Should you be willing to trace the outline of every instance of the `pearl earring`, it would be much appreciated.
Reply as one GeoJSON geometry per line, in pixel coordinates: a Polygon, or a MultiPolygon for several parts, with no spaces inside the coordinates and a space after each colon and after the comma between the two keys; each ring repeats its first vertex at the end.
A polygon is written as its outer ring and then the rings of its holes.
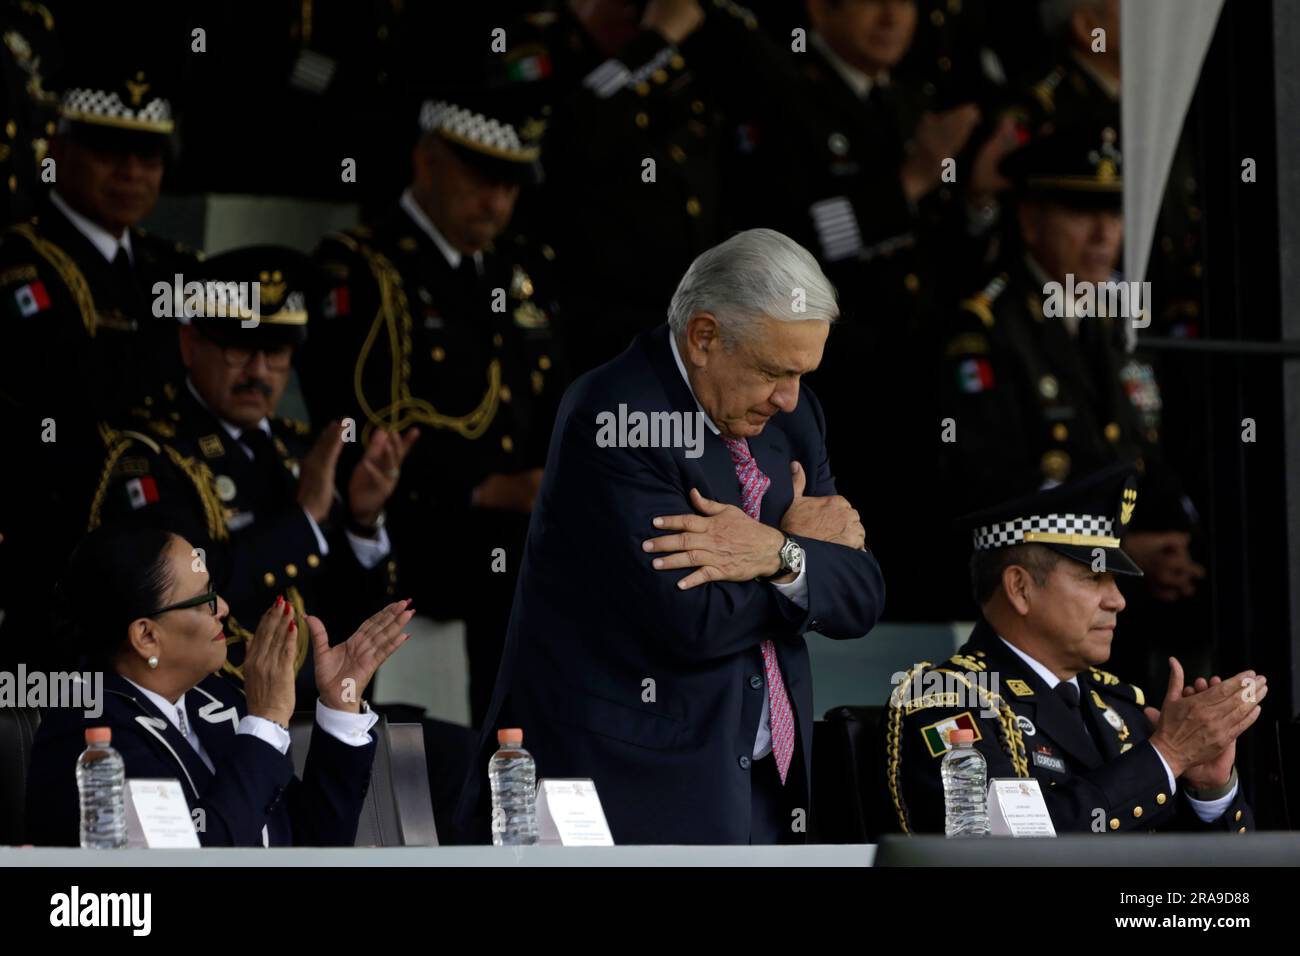
{"type": "Polygon", "coordinates": [[[148,665],[151,669],[157,669],[159,662],[159,658],[155,655],[149,657],[147,661],[148,665]]]}

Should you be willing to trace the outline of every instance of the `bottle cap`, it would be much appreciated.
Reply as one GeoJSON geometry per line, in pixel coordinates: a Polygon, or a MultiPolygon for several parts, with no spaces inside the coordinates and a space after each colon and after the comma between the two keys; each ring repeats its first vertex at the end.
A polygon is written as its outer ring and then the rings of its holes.
{"type": "Polygon", "coordinates": [[[969,729],[962,728],[951,731],[948,736],[948,740],[951,745],[974,742],[974,732],[969,729]]]}
{"type": "Polygon", "coordinates": [[[89,744],[107,744],[111,742],[111,729],[108,727],[95,727],[86,729],[85,734],[85,741],[89,744]]]}
{"type": "Polygon", "coordinates": [[[517,746],[522,745],[523,739],[523,731],[519,728],[504,728],[497,731],[497,740],[499,745],[508,745],[517,746]]]}

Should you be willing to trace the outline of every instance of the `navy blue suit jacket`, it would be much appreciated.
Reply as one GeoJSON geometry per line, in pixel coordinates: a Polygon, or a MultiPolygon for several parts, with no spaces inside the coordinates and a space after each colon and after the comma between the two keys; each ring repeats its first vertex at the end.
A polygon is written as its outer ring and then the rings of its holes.
{"type": "MultiPolygon", "coordinates": [[[[497,727],[520,725],[541,777],[591,777],[596,783],[616,843],[745,843],[750,838],[750,763],[765,693],[760,642],[773,639],[794,710],[802,753],[810,754],[814,713],[809,657],[803,634],[811,629],[835,639],[860,638],[873,627],[883,608],[884,585],[878,564],[870,552],[799,537],[808,562],[808,608],[803,611],[766,582],[712,583],[684,592],[675,586],[689,571],[655,571],[641,542],[657,534],[653,517],[694,512],[687,495],[693,486],[712,500],[740,506],[740,490],[733,463],[721,439],[705,428],[703,456],[689,459],[682,448],[598,448],[597,415],[626,404],[629,411],[696,413],[697,406],[671,355],[666,325],[642,334],[621,356],[575,381],[561,403],[513,605],[506,648],[483,738],[488,746],[497,727]]],[[[761,521],[776,526],[794,497],[789,463],[797,459],[806,470],[808,496],[836,493],[824,443],[824,417],[812,392],[803,387],[795,412],[778,414],[748,446],[772,483],[761,504],[761,521]]],[[[790,776],[791,806],[808,808],[810,760],[803,760],[803,773],[790,776]]],[[[461,810],[474,801],[472,780],[461,810]]]]}
{"type": "Polygon", "coordinates": [[[84,733],[88,727],[110,727],[113,747],[122,754],[128,778],[176,778],[180,783],[191,809],[202,808],[200,841],[203,846],[262,846],[265,825],[270,846],[353,846],[377,743],[352,748],[315,725],[302,780],[295,778],[292,758],[255,736],[234,732],[247,711],[242,691],[224,678],[209,676],[185,694],[186,712],[216,771],[209,771],[191,745],[144,694],[115,672],[104,674],[103,714],[88,720],[81,710],[45,710],[34,742],[27,794],[27,837],[37,845],[77,845],[79,841],[79,797],[75,774],[76,760],[85,748],[84,733]]]}

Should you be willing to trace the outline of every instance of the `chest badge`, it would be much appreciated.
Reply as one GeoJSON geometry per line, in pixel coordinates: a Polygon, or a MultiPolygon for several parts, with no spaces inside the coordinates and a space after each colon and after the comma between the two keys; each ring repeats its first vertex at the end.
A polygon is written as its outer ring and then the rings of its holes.
{"type": "Polygon", "coordinates": [[[839,132],[832,132],[828,138],[827,147],[831,154],[837,157],[845,157],[849,152],[850,145],[846,136],[839,132]]]}
{"type": "Polygon", "coordinates": [[[1042,397],[1049,400],[1054,400],[1059,394],[1059,384],[1054,375],[1046,374],[1039,381],[1038,385],[1039,391],[1042,397]]]}
{"type": "Polygon", "coordinates": [[[1013,678],[1005,680],[1005,684],[1016,696],[1023,697],[1033,696],[1033,690],[1025,681],[1013,678]]]}
{"type": "Polygon", "coordinates": [[[1036,728],[1031,719],[1023,715],[1017,715],[1017,725],[1023,735],[1031,737],[1036,735],[1036,728]]]}
{"type": "Polygon", "coordinates": [[[236,497],[237,491],[235,482],[228,476],[224,475],[216,476],[216,489],[219,499],[224,502],[230,502],[236,497]]]}
{"type": "Polygon", "coordinates": [[[224,447],[218,436],[214,434],[199,437],[199,445],[201,453],[207,458],[221,457],[224,453],[224,447]]]}

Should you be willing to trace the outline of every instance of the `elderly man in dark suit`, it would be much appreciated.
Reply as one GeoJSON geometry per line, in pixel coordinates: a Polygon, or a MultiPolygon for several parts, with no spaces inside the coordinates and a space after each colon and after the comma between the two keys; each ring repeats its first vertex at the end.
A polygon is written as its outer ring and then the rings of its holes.
{"type": "MultiPolygon", "coordinates": [[[[867,634],[881,614],[885,586],[854,508],[835,493],[820,405],[800,379],[819,365],[831,322],[838,316],[834,292],[809,252],[780,233],[759,229],[741,233],[697,257],[677,287],[667,325],[641,334],[620,357],[577,380],[561,403],[523,565],[485,739],[505,716],[522,729],[542,777],[592,777],[618,843],[771,843],[802,840],[809,803],[813,697],[806,631],[846,640],[867,634]]],[[[467,810],[477,789],[475,779],[464,797],[467,810]]]]}

